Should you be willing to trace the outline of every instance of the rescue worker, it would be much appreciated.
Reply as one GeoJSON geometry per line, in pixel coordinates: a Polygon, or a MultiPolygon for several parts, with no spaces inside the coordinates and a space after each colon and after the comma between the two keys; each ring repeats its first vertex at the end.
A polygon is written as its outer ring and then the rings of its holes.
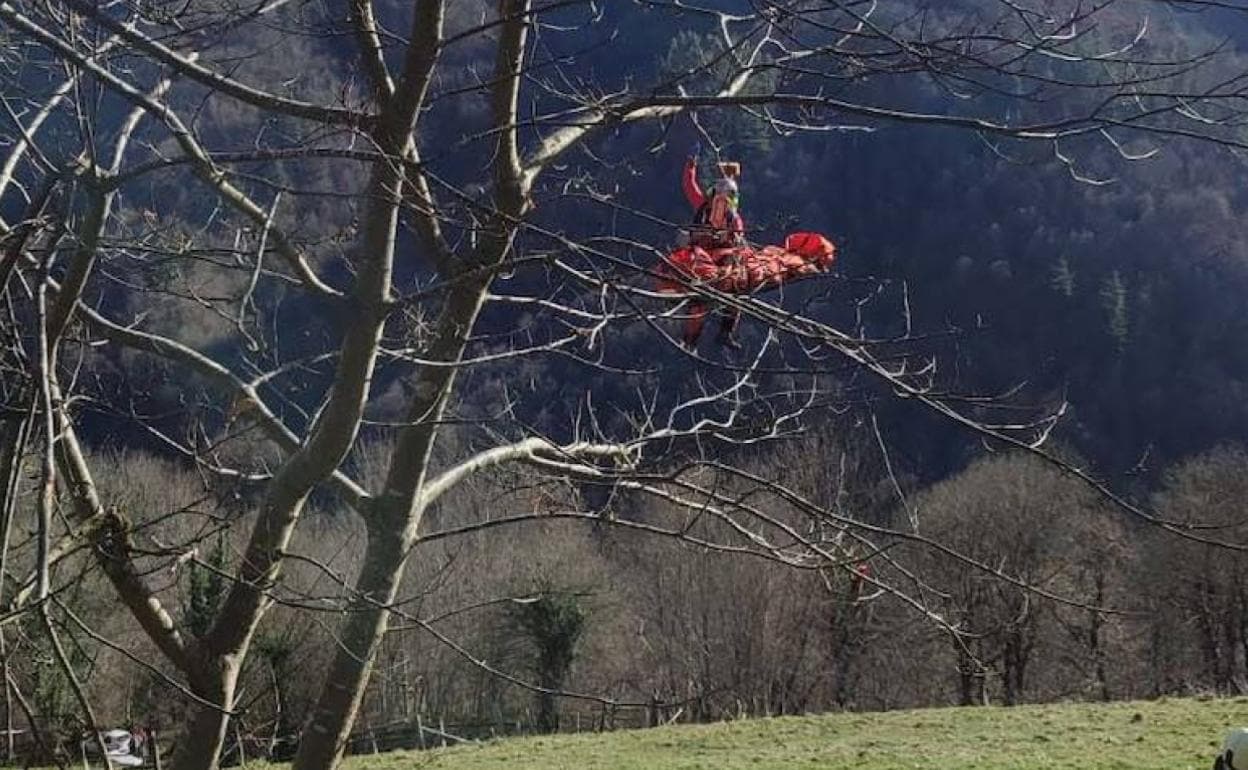
{"type": "Polygon", "coordinates": [[[714,184],[709,197],[704,193],[697,180],[697,164],[700,146],[695,143],[686,161],[682,174],[682,189],[689,204],[695,211],[694,222],[690,228],[691,244],[707,249],[722,249],[744,244],[744,223],[739,210],[739,181],[741,167],[739,163],[727,162],[718,164],[721,176],[714,184]]]}
{"type": "MultiPolygon", "coordinates": [[[[708,198],[697,181],[697,168],[701,145],[694,143],[682,170],[682,189],[688,203],[695,210],[694,221],[688,230],[689,245],[705,249],[715,260],[732,259],[732,248],[744,245],[744,222],[739,210],[739,181],[741,165],[735,162],[718,163],[721,176],[714,184],[708,198]]],[[[695,300],[690,305],[690,316],[686,321],[682,342],[687,349],[694,349],[702,331],[708,309],[705,303],[695,300]]],[[[738,308],[721,309],[718,343],[733,350],[741,350],[741,345],[734,335],[741,314],[738,308]]]]}

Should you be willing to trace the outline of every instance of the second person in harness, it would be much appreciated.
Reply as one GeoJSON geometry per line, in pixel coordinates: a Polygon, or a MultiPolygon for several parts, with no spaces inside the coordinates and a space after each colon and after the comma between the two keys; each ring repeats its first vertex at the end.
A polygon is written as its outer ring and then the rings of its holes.
{"type": "MultiPolygon", "coordinates": [[[[694,221],[688,229],[688,244],[711,252],[730,249],[745,245],[745,227],[740,211],[739,181],[741,173],[741,164],[734,162],[718,163],[720,178],[715,181],[709,196],[704,192],[697,179],[697,164],[700,147],[695,144],[686,160],[682,173],[682,189],[688,203],[694,210],[694,221]]],[[[701,334],[707,312],[706,304],[696,300],[690,307],[691,314],[684,327],[683,342],[687,348],[694,348],[701,334]]],[[[718,338],[720,344],[735,350],[742,348],[734,335],[741,312],[734,308],[725,308],[721,311],[718,338]]],[[[732,259],[732,251],[723,251],[723,258],[732,259]]]]}

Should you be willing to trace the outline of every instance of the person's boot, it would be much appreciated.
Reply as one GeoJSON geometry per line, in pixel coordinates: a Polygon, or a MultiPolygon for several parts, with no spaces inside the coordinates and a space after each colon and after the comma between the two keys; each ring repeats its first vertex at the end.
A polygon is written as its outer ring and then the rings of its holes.
{"type": "Polygon", "coordinates": [[[693,335],[687,331],[682,336],[680,342],[681,347],[687,352],[696,353],[699,335],[693,335]]]}
{"type": "Polygon", "coordinates": [[[731,316],[724,316],[720,321],[717,338],[718,344],[733,351],[741,351],[743,346],[736,336],[737,319],[731,316]]]}
{"type": "Polygon", "coordinates": [[[743,351],[743,346],[736,336],[732,329],[721,326],[717,339],[719,345],[735,352],[743,351]]]}

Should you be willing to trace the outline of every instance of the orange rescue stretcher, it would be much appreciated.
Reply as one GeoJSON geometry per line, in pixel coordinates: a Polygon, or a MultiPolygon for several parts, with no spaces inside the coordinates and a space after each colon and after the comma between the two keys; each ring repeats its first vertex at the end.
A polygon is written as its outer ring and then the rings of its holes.
{"type": "Polygon", "coordinates": [[[823,235],[811,232],[796,232],[787,236],[783,246],[769,245],[758,247],[746,245],[707,248],[699,245],[682,246],[672,251],[654,270],[660,292],[681,293],[689,290],[689,284],[702,284],[726,293],[745,295],[777,287],[792,281],[829,272],[836,259],[836,245],[823,235]]]}

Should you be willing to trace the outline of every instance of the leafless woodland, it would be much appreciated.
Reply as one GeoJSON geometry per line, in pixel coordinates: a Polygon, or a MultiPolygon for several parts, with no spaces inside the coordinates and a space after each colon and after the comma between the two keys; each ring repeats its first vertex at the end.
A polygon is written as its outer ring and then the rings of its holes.
{"type": "Polygon", "coordinates": [[[585,0],[307,0],[135,2],[0,0],[3,78],[0,287],[4,312],[0,400],[0,642],[10,754],[32,751],[64,763],[93,726],[156,724],[174,768],[214,768],[244,756],[293,757],[296,768],[325,768],[392,735],[428,744],[519,729],[586,729],[834,709],[1241,691],[1248,683],[1248,605],[1235,503],[1248,459],[1229,448],[1176,469],[1155,497],[1094,474],[1048,440],[1067,407],[1060,393],[963,393],[928,335],[913,331],[909,295],[890,289],[829,321],[823,284],[746,298],[691,284],[687,296],[657,295],[648,276],[683,217],[646,199],[650,160],[678,136],[699,138],[714,153],[725,131],[836,137],[900,123],[975,134],[1002,156],[1039,156],[1087,185],[1184,140],[1243,150],[1240,64],[1217,46],[1191,51],[1167,43],[1167,11],[1234,4],[1192,0],[1163,2],[807,0],[589,2],[585,0]],[[986,454],[959,475],[923,490],[890,459],[905,434],[881,429],[872,411],[891,398],[980,437],[986,454]],[[673,331],[693,295],[742,312],[751,335],[743,356],[681,350],[673,331]],[[617,27],[701,30],[676,64],[626,78],[602,63],[637,51],[617,27]]]}

